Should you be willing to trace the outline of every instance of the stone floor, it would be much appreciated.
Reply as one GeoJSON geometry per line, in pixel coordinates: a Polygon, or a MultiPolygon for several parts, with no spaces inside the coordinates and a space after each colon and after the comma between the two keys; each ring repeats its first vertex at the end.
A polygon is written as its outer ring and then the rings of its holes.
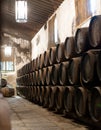
{"type": "Polygon", "coordinates": [[[11,98],[7,98],[7,100],[10,106],[11,112],[11,120],[12,130],[91,130],[91,129],[84,125],[75,123],[73,119],[64,118],[62,115],[55,114],[54,112],[48,111],[48,110],[26,100],[17,96],[11,98]]]}

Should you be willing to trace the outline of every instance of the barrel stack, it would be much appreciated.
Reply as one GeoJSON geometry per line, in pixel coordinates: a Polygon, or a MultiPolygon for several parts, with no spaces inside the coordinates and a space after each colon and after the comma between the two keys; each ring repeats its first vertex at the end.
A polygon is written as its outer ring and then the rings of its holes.
{"type": "Polygon", "coordinates": [[[22,67],[22,68],[17,71],[17,91],[19,95],[23,96],[29,100],[42,106],[48,108],[57,112],[61,112],[66,114],[70,114],[74,113],[74,114],[77,118],[82,119],[86,117],[90,119],[91,119],[91,121],[96,123],[100,122],[101,124],[101,115],[100,117],[101,109],[101,66],[101,30],[101,16],[99,15],[100,16],[95,16],[91,18],[90,24],[89,27],[81,28],[77,29],[77,30],[74,37],[67,37],[64,43],[59,44],[54,47],[52,47],[48,50],[46,51],[38,57],[22,67]]]}

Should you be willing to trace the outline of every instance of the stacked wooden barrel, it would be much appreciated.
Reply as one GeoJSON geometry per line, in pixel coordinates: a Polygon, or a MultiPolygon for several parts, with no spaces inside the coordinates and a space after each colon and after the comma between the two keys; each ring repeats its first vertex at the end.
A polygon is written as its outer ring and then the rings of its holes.
{"type": "Polygon", "coordinates": [[[101,16],[94,16],[91,20],[89,27],[77,29],[75,36],[76,37],[67,37],[64,43],[59,44],[54,47],[51,48],[29,63],[25,65],[19,70],[17,72],[17,85],[18,85],[17,89],[18,93],[22,96],[24,96],[29,100],[48,108],[54,110],[58,112],[64,112],[67,114],[71,113],[75,113],[77,117],[80,117],[80,119],[86,116],[90,115],[91,119],[95,122],[99,122],[101,119],[99,113],[101,113],[101,86],[100,88],[101,82],[101,32],[100,34],[101,29],[100,20],[101,20],[101,16]]]}

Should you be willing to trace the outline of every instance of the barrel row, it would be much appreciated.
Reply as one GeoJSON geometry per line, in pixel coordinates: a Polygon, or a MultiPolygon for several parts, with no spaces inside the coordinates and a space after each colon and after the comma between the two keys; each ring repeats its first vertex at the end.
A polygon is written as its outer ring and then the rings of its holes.
{"type": "Polygon", "coordinates": [[[74,52],[75,52],[74,49],[74,38],[72,37],[70,37],[66,39],[65,43],[63,43],[59,44],[54,47],[51,47],[50,50],[46,51],[35,59],[29,63],[25,65],[19,70],[17,71],[17,75],[18,77],[38,70],[49,66],[53,66],[54,64],[58,64],[65,61],[69,60],[71,57],[76,56],[74,52]],[[70,47],[71,45],[71,50],[70,52],[70,48],[67,47],[70,47]],[[68,45],[65,44],[69,43],[68,44],[68,45]]]}
{"type": "Polygon", "coordinates": [[[75,37],[68,37],[63,44],[59,44],[55,47],[50,48],[50,50],[46,51],[42,56],[43,61],[40,60],[40,56],[35,59],[26,65],[18,71],[18,75],[17,82],[18,84],[17,91],[21,96],[25,96],[27,99],[39,104],[50,109],[55,109],[55,111],[64,111],[67,113],[75,113],[81,120],[81,117],[88,116],[89,116],[89,114],[93,121],[97,122],[101,121],[101,115],[100,117],[101,109],[101,105],[100,107],[101,101],[101,66],[101,49],[100,51],[101,45],[101,39],[100,32],[101,28],[100,23],[101,16],[94,16],[91,20],[90,24],[88,28],[82,28],[77,30],[75,37]],[[48,54],[47,59],[47,63],[45,66],[44,60],[45,62],[45,54],[48,54]],[[41,70],[45,70],[45,78],[43,73],[43,71],[41,70]],[[41,82],[44,81],[44,83],[41,82]]]}
{"type": "Polygon", "coordinates": [[[23,66],[23,68],[18,71],[18,76],[20,76],[24,74],[28,73],[32,71],[34,71],[46,66],[52,65],[57,63],[62,62],[69,59],[70,58],[75,57],[81,54],[90,49],[97,48],[101,48],[101,39],[100,32],[101,28],[100,23],[101,19],[101,15],[97,16],[95,16],[91,19],[89,27],[82,28],[78,28],[75,34],[75,37],[67,37],[64,43],[63,44],[59,44],[55,47],[50,48],[50,50],[46,51],[35,59],[29,63],[27,65],[23,66]]]}
{"type": "Polygon", "coordinates": [[[90,86],[100,85],[101,83],[101,50],[99,49],[92,49],[94,50],[90,50],[85,53],[84,54],[82,57],[79,57],[73,58],[68,61],[59,63],[60,64],[54,64],[53,66],[49,66],[45,68],[43,68],[25,75],[21,76],[17,78],[17,84],[20,85],[27,86],[34,85],[35,86],[40,85],[38,86],[44,85],[42,86],[51,85],[72,85],[77,86],[81,85],[90,89],[90,86]]]}
{"type": "Polygon", "coordinates": [[[100,103],[101,105],[101,87],[94,87],[90,92],[85,88],[80,86],[77,88],[76,88],[72,86],[37,86],[26,86],[28,87],[21,86],[23,87],[18,87],[17,90],[19,93],[19,94],[24,96],[29,100],[44,107],[49,109],[50,110],[54,110],[54,111],[63,113],[67,114],[67,115],[71,113],[72,114],[74,113],[76,116],[82,119],[84,117],[91,117],[92,121],[97,122],[101,122],[101,113],[100,115],[101,108],[100,103]]]}

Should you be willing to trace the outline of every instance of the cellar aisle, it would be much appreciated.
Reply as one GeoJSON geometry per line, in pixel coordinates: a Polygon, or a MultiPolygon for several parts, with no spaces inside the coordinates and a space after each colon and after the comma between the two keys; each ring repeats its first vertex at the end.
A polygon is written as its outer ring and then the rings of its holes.
{"type": "Polygon", "coordinates": [[[11,120],[12,130],[87,130],[89,129],[85,126],[80,124],[75,123],[73,120],[74,119],[69,119],[65,118],[60,115],[56,114],[53,112],[49,111],[46,109],[41,107],[26,100],[17,96],[10,98],[6,98],[10,106],[11,112],[11,120]]]}

